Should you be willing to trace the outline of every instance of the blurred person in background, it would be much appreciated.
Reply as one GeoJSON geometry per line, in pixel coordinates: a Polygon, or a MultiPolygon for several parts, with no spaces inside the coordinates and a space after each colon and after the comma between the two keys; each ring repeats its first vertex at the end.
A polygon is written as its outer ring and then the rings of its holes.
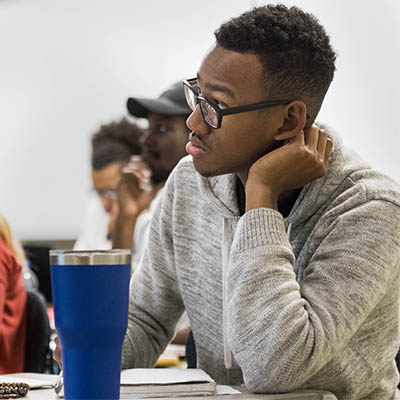
{"type": "Polygon", "coordinates": [[[132,248],[135,260],[139,259],[146,241],[148,228],[156,202],[162,195],[162,187],[173,169],[180,159],[186,155],[185,146],[188,138],[189,132],[186,126],[186,119],[191,113],[185,99],[182,83],[178,81],[166,90],[157,98],[141,98],[137,97],[129,98],[127,105],[129,113],[136,118],[146,118],[148,122],[148,127],[141,138],[142,151],[140,157],[134,156],[128,164],[122,169],[123,173],[118,192],[119,212],[116,221],[116,227],[113,242],[113,248],[132,248]]]}
{"type": "Polygon", "coordinates": [[[112,249],[112,238],[116,217],[118,213],[118,204],[116,196],[116,192],[120,179],[120,171],[122,166],[127,163],[132,155],[140,153],[141,147],[139,139],[144,131],[136,124],[123,118],[119,121],[102,125],[98,131],[92,136],[91,173],[93,188],[95,192],[89,200],[83,222],[78,237],[74,246],[74,250],[88,250],[93,249],[100,250],[112,249]]]}
{"type": "Polygon", "coordinates": [[[26,335],[27,331],[26,316],[26,293],[22,273],[22,265],[25,264],[25,256],[20,243],[14,239],[9,225],[6,219],[0,213],[0,374],[13,373],[25,371],[24,370],[26,335]]]}

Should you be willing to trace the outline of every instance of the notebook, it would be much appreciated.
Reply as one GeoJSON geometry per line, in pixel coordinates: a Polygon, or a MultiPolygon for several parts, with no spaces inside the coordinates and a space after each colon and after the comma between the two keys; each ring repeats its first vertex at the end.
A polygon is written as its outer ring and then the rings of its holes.
{"type": "Polygon", "coordinates": [[[168,369],[156,368],[154,369],[135,369],[123,370],[121,373],[121,380],[120,399],[148,398],[167,397],[200,396],[215,395],[216,383],[210,376],[200,369],[168,369]]]}

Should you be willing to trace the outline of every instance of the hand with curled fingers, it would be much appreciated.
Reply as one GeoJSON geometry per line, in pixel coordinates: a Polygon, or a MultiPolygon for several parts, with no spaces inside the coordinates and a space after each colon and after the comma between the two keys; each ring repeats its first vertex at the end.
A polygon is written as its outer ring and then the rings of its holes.
{"type": "Polygon", "coordinates": [[[258,159],[250,168],[246,184],[246,211],[254,208],[265,207],[277,209],[277,201],[283,194],[294,190],[300,188],[314,180],[326,175],[329,158],[333,150],[333,143],[325,130],[322,130],[314,125],[296,135],[293,139],[285,141],[284,145],[258,159]]]}
{"type": "Polygon", "coordinates": [[[132,156],[129,162],[121,168],[121,179],[118,187],[117,196],[120,210],[119,212],[124,215],[139,215],[144,210],[148,208],[161,186],[162,185],[152,185],[151,180],[152,173],[150,169],[140,156],[132,156]]]}

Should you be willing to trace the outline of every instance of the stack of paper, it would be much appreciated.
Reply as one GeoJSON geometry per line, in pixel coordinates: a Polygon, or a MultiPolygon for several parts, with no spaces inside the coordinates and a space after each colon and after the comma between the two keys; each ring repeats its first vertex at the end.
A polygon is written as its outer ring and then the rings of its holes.
{"type": "Polygon", "coordinates": [[[200,369],[159,369],[135,369],[123,370],[121,373],[121,382],[120,399],[168,397],[201,396],[213,395],[215,393],[216,383],[210,376],[200,369]]]}

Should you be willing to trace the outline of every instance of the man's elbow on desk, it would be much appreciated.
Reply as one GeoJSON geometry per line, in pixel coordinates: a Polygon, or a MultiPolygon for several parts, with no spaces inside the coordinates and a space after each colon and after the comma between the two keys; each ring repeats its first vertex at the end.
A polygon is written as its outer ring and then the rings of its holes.
{"type": "Polygon", "coordinates": [[[254,369],[250,374],[246,375],[243,371],[243,378],[246,389],[253,393],[265,393],[269,394],[284,393],[293,391],[299,388],[294,382],[289,382],[283,379],[281,379],[278,381],[271,379],[267,371],[264,373],[254,373],[254,369]]]}

